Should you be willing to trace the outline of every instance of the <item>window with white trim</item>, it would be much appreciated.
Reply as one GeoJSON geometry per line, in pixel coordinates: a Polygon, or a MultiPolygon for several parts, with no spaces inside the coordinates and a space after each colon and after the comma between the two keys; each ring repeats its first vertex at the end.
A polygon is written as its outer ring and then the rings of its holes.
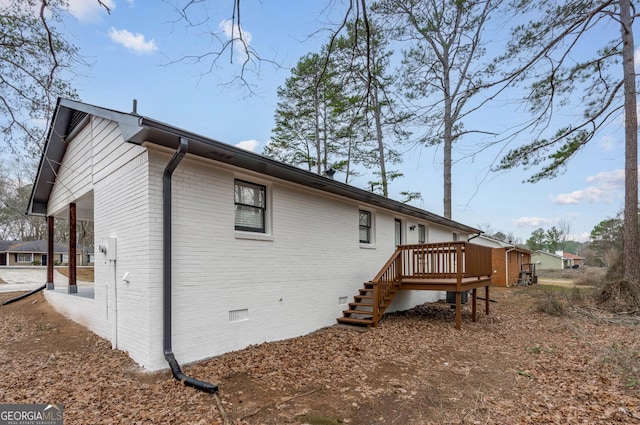
{"type": "Polygon", "coordinates": [[[30,253],[17,253],[16,256],[16,262],[21,263],[31,263],[32,261],[32,254],[30,253]]]}
{"type": "Polygon", "coordinates": [[[359,237],[360,243],[368,244],[372,243],[371,233],[372,231],[372,215],[370,211],[363,210],[359,210],[359,237]]]}
{"type": "Polygon", "coordinates": [[[266,233],[266,187],[258,184],[236,179],[234,186],[235,218],[235,230],[262,233],[266,233]]]}
{"type": "Polygon", "coordinates": [[[427,240],[426,226],[422,224],[418,224],[418,243],[421,244],[425,244],[427,240]]]}

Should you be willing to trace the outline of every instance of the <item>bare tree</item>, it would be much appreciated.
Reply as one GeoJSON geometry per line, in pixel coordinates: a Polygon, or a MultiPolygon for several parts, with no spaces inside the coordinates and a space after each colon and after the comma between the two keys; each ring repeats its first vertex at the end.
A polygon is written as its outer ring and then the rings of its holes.
{"type": "Polygon", "coordinates": [[[561,243],[563,250],[566,249],[566,243],[569,237],[571,230],[571,222],[567,220],[560,220],[557,226],[561,236],[561,243]]]}
{"type": "Polygon", "coordinates": [[[46,126],[39,123],[50,120],[58,96],[75,97],[75,93],[69,82],[61,77],[64,71],[69,71],[81,60],[76,49],[56,27],[61,24],[67,3],[63,0],[13,0],[0,5],[0,78],[0,131],[7,146],[15,153],[25,151],[33,156],[38,154],[42,145],[46,126]]]}
{"type": "Polygon", "coordinates": [[[471,133],[479,131],[464,129],[464,119],[484,102],[473,103],[480,93],[490,87],[485,81],[494,74],[494,68],[483,61],[485,53],[482,36],[489,18],[501,4],[502,0],[469,0],[461,1],[439,0],[380,0],[373,7],[399,40],[410,45],[404,52],[402,85],[408,98],[418,105],[417,118],[420,126],[428,128],[422,141],[428,146],[443,144],[443,208],[445,218],[452,218],[452,150],[454,142],[471,133]]]}

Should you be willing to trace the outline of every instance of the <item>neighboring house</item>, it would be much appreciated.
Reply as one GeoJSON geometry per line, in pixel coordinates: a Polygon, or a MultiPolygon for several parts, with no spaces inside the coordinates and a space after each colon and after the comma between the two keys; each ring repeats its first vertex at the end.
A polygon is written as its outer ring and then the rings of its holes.
{"type": "MultiPolygon", "coordinates": [[[[531,257],[532,251],[525,247],[516,245],[498,240],[485,235],[471,238],[469,242],[493,248],[492,249],[492,269],[491,284],[497,286],[512,286],[517,284],[522,272],[533,273],[534,268],[531,265],[532,261],[531,257]]],[[[533,275],[530,280],[535,281],[535,275],[533,275]]]]}
{"type": "MultiPolygon", "coordinates": [[[[39,265],[46,266],[48,263],[48,250],[47,248],[48,242],[44,240],[38,240],[36,241],[0,241],[0,266],[26,266],[39,265]]],[[[55,243],[53,260],[54,264],[64,262],[64,256],[68,254],[68,248],[61,244],[55,243]]]]}
{"type": "Polygon", "coordinates": [[[560,251],[559,251],[555,253],[562,256],[565,260],[564,262],[565,268],[572,267],[580,267],[584,266],[584,258],[580,256],[571,253],[560,251]]]}
{"type": "Polygon", "coordinates": [[[8,241],[0,240],[0,266],[4,266],[8,264],[8,260],[7,255],[6,248],[10,246],[15,241],[8,241]]]}
{"type": "MultiPolygon", "coordinates": [[[[360,288],[377,274],[396,250],[396,245],[456,241],[448,244],[459,252],[479,229],[270,159],[133,113],[124,113],[69,100],[60,100],[53,117],[28,208],[30,214],[47,216],[50,228],[56,217],[68,217],[72,236],[75,220],[93,220],[96,247],[94,298],[75,297],[55,290],[46,291],[46,297],[57,309],[109,340],[149,370],[163,369],[173,352],[180,362],[190,362],[244,348],[253,344],[299,336],[334,323],[360,288]]],[[[400,310],[443,298],[440,291],[406,291],[397,293],[387,311],[400,310]]],[[[431,266],[423,251],[416,252],[416,270],[431,266]]]]}
{"type": "Polygon", "coordinates": [[[545,251],[537,250],[531,255],[532,262],[536,264],[537,269],[551,270],[554,269],[564,269],[567,261],[562,255],[554,254],[545,251]]]}

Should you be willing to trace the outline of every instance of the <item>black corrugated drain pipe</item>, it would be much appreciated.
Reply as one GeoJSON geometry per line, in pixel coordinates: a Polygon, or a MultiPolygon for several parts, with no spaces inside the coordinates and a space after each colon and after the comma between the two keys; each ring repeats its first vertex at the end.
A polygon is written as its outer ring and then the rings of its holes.
{"type": "Polygon", "coordinates": [[[40,291],[45,289],[46,288],[46,284],[39,287],[38,288],[24,294],[22,294],[14,298],[9,299],[2,302],[1,305],[7,305],[25,298],[35,294],[40,291]]]}
{"type": "Polygon", "coordinates": [[[163,274],[163,345],[165,358],[168,362],[175,379],[184,383],[184,385],[189,386],[207,393],[214,393],[218,391],[219,386],[198,380],[183,374],[172,350],[172,270],[171,266],[172,258],[172,218],[171,214],[172,204],[171,178],[173,173],[187,152],[188,148],[188,140],[181,137],[178,149],[164,170],[163,179],[163,257],[164,261],[163,274]]]}

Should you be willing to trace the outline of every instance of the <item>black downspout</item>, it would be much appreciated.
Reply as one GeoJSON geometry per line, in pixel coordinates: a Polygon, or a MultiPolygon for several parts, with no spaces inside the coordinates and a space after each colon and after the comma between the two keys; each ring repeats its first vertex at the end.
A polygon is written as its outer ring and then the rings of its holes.
{"type": "Polygon", "coordinates": [[[476,238],[482,235],[482,233],[485,233],[481,231],[481,232],[478,233],[478,234],[471,237],[467,239],[467,242],[471,241],[471,240],[476,238]]]}
{"type": "Polygon", "coordinates": [[[168,362],[175,379],[182,382],[186,385],[208,393],[214,393],[218,391],[218,386],[192,378],[183,374],[172,350],[172,270],[171,266],[172,258],[172,218],[171,214],[172,206],[171,176],[187,152],[188,148],[188,141],[184,138],[180,138],[180,143],[178,149],[164,170],[163,181],[163,294],[163,345],[165,358],[168,362]]]}

